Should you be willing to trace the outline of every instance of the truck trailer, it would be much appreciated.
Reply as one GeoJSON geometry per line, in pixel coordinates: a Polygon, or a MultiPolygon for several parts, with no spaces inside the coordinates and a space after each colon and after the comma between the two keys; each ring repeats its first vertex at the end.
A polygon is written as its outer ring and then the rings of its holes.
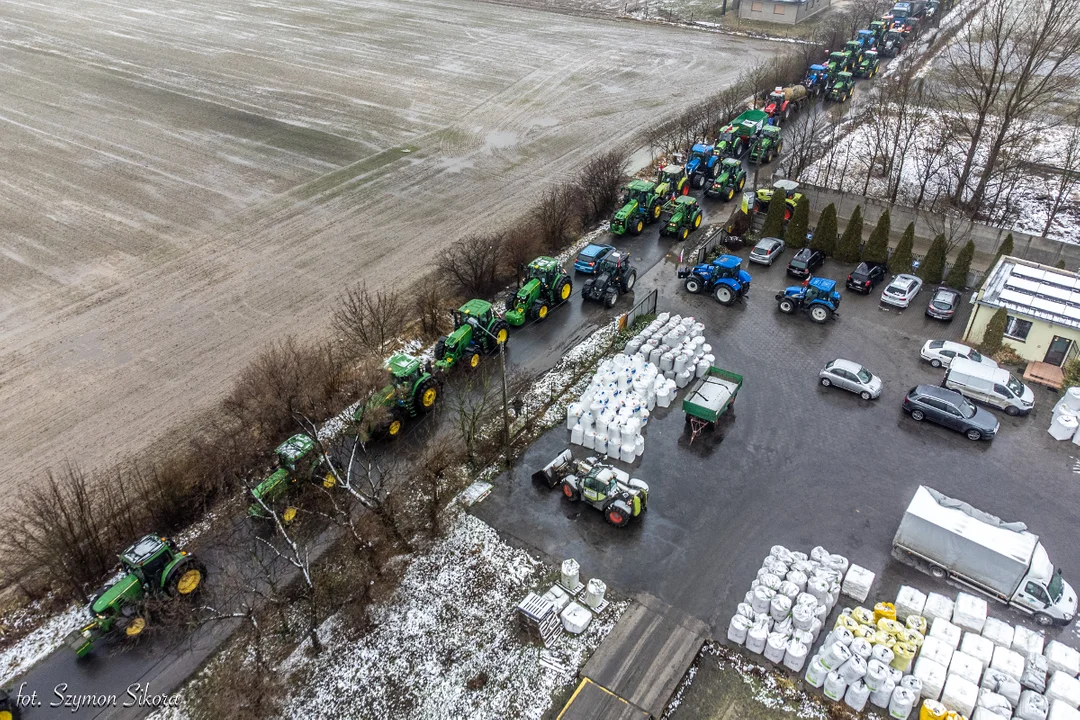
{"type": "Polygon", "coordinates": [[[1039,625],[1068,624],[1076,617],[1077,594],[1055,568],[1037,535],[1030,533],[1022,522],[1007,522],[925,486],[920,486],[905,512],[893,541],[893,557],[940,579],[950,579],[1032,616],[1039,625]]]}

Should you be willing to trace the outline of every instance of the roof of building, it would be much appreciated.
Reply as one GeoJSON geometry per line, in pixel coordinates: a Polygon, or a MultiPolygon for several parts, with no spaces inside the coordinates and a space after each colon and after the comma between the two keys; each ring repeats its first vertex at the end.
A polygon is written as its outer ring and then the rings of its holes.
{"type": "Polygon", "coordinates": [[[1004,255],[997,263],[984,283],[980,302],[995,307],[1003,307],[1011,312],[1074,328],[1080,328],[1080,274],[1004,255]]]}

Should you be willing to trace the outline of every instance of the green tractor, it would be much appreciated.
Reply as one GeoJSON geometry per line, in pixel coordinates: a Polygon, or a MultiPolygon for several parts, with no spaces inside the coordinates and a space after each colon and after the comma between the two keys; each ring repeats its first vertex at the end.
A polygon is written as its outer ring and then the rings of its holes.
{"type": "Polygon", "coordinates": [[[200,590],[207,575],[206,568],[196,557],[178,549],[172,541],[162,536],[148,535],[126,549],[120,556],[122,576],[93,597],[89,605],[93,619],[82,628],[72,631],[64,641],[81,658],[88,655],[97,639],[114,632],[128,638],[136,638],[146,629],[147,623],[140,605],[147,596],[192,597],[200,590]]]}
{"type": "MultiPolygon", "coordinates": [[[[252,496],[257,500],[248,507],[248,517],[267,519],[270,517],[263,505],[269,506],[287,493],[301,479],[313,479],[323,467],[324,459],[315,447],[315,441],[306,434],[298,434],[289,438],[274,450],[274,471],[251,490],[252,496]]],[[[295,518],[297,508],[289,506],[282,510],[281,517],[287,523],[292,522],[295,518]]],[[[327,473],[321,483],[326,487],[333,487],[335,480],[332,473],[327,473]]]]}
{"type": "Polygon", "coordinates": [[[718,198],[724,201],[730,201],[736,192],[742,190],[745,185],[747,174],[740,160],[735,158],[725,158],[721,164],[720,171],[715,179],[705,191],[706,196],[712,198],[718,198]]]}
{"type": "Polygon", "coordinates": [[[685,196],[680,196],[670,201],[664,205],[661,217],[662,223],[660,234],[664,236],[674,236],[681,240],[686,240],[690,232],[697,229],[702,224],[702,212],[696,198],[685,196]]]}
{"type": "Polygon", "coordinates": [[[569,299],[572,293],[572,281],[559,262],[552,257],[542,256],[523,267],[519,277],[519,286],[508,306],[505,318],[510,325],[520,327],[528,320],[541,321],[546,318],[551,308],[569,299]]]}
{"type": "Polygon", "coordinates": [[[854,77],[872,79],[877,72],[880,60],[877,51],[871,50],[863,52],[863,56],[853,72],[854,77]]]}
{"type": "Polygon", "coordinates": [[[869,28],[873,35],[875,43],[881,43],[888,28],[888,26],[883,20],[878,20],[870,23],[869,28]]]}
{"type": "Polygon", "coordinates": [[[839,52],[833,52],[829,54],[829,58],[826,64],[828,81],[833,82],[839,74],[848,70],[850,66],[849,61],[849,57],[843,53],[839,52]]]}
{"type": "Polygon", "coordinates": [[[778,180],[772,188],[764,188],[757,190],[755,200],[755,208],[757,212],[767,212],[769,206],[774,197],[783,197],[786,204],[784,220],[789,220],[792,216],[797,205],[805,200],[805,196],[797,191],[798,183],[790,180],[778,180]]]}
{"type": "Polygon", "coordinates": [[[640,234],[645,224],[658,220],[663,200],[657,190],[657,184],[643,180],[633,180],[624,189],[620,207],[613,216],[609,226],[611,233],[617,235],[623,235],[628,232],[635,235],[640,234]]]}
{"type": "Polygon", "coordinates": [[[826,100],[843,103],[848,101],[852,97],[855,87],[855,83],[854,76],[849,72],[841,72],[831,84],[826,94],[826,100]]]}
{"type": "Polygon", "coordinates": [[[770,125],[764,128],[750,149],[749,162],[761,164],[768,164],[782,152],[783,143],[780,126],[770,125]]]}
{"type": "Polygon", "coordinates": [[[365,418],[375,418],[368,429],[371,434],[384,436],[393,439],[400,436],[408,419],[428,413],[434,408],[440,391],[439,382],[432,373],[430,364],[424,365],[419,358],[400,352],[391,356],[385,363],[391,383],[372,395],[368,402],[359,406],[354,413],[354,423],[361,428],[365,418]]]}
{"type": "Polygon", "coordinates": [[[715,153],[723,157],[741,157],[749,148],[768,120],[770,115],[762,110],[747,110],[739,115],[732,123],[722,128],[715,146],[715,153]]]}
{"type": "Polygon", "coordinates": [[[686,173],[684,165],[666,165],[659,172],[655,191],[661,202],[665,199],[675,195],[687,195],[691,187],[690,180],[686,173]]]}
{"type": "Polygon", "coordinates": [[[857,66],[861,60],[863,55],[864,49],[861,43],[857,40],[852,40],[845,43],[842,53],[847,56],[848,60],[846,70],[852,70],[857,66]]]}
{"type": "Polygon", "coordinates": [[[435,366],[438,371],[444,372],[462,364],[469,369],[476,368],[479,364],[481,354],[493,352],[507,341],[509,332],[509,324],[494,312],[491,303],[477,298],[469,301],[452,313],[455,329],[447,336],[440,338],[437,342],[434,350],[435,366]]]}

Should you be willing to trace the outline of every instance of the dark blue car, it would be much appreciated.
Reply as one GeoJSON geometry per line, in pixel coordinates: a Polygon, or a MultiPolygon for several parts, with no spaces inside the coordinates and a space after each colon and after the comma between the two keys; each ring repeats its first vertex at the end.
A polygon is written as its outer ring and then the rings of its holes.
{"type": "Polygon", "coordinates": [[[604,259],[608,254],[615,250],[614,246],[603,244],[589,244],[579,253],[574,263],[574,271],[589,274],[593,274],[597,271],[600,261],[604,259]]]}

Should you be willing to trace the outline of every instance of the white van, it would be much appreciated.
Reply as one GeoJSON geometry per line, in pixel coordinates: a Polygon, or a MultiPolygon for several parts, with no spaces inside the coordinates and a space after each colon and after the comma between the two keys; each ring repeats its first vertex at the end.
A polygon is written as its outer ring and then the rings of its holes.
{"type": "Polygon", "coordinates": [[[1025,415],[1031,411],[1034,401],[1034,392],[1003,368],[992,368],[962,357],[956,357],[952,362],[943,382],[944,387],[958,391],[968,398],[1002,409],[1010,416],[1025,415]]]}

